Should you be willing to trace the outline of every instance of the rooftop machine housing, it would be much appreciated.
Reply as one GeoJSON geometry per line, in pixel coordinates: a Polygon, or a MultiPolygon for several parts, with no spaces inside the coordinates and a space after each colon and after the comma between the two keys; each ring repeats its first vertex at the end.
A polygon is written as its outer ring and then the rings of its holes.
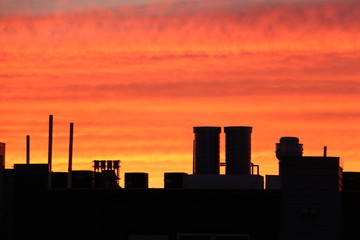
{"type": "Polygon", "coordinates": [[[221,127],[216,127],[205,126],[201,127],[194,127],[193,131],[195,135],[193,146],[193,174],[220,174],[220,149],[219,151],[220,141],[219,136],[221,131],[221,127]]]}
{"type": "Polygon", "coordinates": [[[276,156],[280,161],[282,160],[298,158],[302,157],[303,153],[303,144],[299,144],[299,139],[296,137],[281,137],[279,143],[276,143],[276,156]]]}
{"type": "Polygon", "coordinates": [[[149,178],[148,173],[142,172],[129,172],[125,173],[125,188],[128,189],[147,189],[148,187],[148,180],[149,178]]]}

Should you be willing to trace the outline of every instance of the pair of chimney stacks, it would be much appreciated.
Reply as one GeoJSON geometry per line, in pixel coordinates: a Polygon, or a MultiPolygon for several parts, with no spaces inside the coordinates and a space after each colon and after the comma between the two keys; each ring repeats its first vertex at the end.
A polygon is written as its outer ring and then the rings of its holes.
{"type": "MultiPolygon", "coordinates": [[[[195,137],[193,147],[193,174],[220,174],[220,139],[221,127],[203,126],[201,127],[194,127],[194,131],[195,137]]],[[[226,154],[225,153],[226,163],[225,168],[226,174],[242,174],[251,175],[251,139],[252,127],[240,126],[230,126],[228,127],[224,127],[226,142],[225,148],[226,154]]]]}

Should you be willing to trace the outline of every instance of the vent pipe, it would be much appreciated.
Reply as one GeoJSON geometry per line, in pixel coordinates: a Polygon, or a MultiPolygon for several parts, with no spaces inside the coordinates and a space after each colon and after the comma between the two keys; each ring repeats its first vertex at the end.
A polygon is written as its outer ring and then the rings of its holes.
{"type": "Polygon", "coordinates": [[[73,139],[74,123],[70,123],[70,127],[69,142],[69,153],[68,170],[67,187],[67,188],[71,188],[72,186],[72,166],[73,148],[73,139]]]}
{"type": "Polygon", "coordinates": [[[323,151],[323,156],[326,157],[327,157],[327,146],[324,146],[323,151]]]}
{"type": "Polygon", "coordinates": [[[48,145],[48,175],[49,173],[48,178],[48,187],[51,188],[52,176],[51,178],[52,166],[52,149],[53,131],[53,115],[49,115],[49,128],[48,145]]]}
{"type": "Polygon", "coordinates": [[[28,134],[26,137],[26,164],[30,164],[30,137],[28,134]]]}

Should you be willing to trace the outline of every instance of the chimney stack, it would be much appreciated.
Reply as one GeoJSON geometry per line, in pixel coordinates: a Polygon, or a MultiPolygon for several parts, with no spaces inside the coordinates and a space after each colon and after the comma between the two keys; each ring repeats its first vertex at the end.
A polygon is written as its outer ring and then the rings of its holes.
{"type": "Polygon", "coordinates": [[[250,175],[251,171],[251,139],[252,127],[238,126],[232,126],[228,127],[223,127],[226,135],[226,174],[243,174],[250,175]]]}
{"type": "Polygon", "coordinates": [[[220,143],[219,136],[221,131],[221,127],[194,127],[193,131],[195,134],[194,144],[193,151],[193,174],[219,174],[220,172],[219,168],[220,164],[220,153],[219,149],[220,143]]]}

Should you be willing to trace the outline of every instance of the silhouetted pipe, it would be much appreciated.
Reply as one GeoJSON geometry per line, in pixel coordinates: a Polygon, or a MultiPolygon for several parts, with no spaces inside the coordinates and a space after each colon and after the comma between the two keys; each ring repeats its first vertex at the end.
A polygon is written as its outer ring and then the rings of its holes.
{"type": "Polygon", "coordinates": [[[259,165],[256,165],[252,163],[250,164],[251,166],[251,175],[254,175],[254,168],[256,168],[256,175],[259,175],[259,165]]]}
{"type": "Polygon", "coordinates": [[[71,188],[72,186],[72,166],[73,148],[73,138],[74,124],[72,123],[70,123],[70,127],[69,142],[69,154],[68,171],[67,188],[71,188]]]}
{"type": "Polygon", "coordinates": [[[323,152],[323,156],[326,157],[327,157],[327,146],[324,146],[323,152]]]}
{"type": "Polygon", "coordinates": [[[28,134],[26,137],[26,164],[30,164],[30,137],[28,134]]]}
{"type": "Polygon", "coordinates": [[[49,128],[48,145],[48,169],[49,173],[48,180],[48,187],[51,188],[52,183],[51,185],[52,180],[51,176],[52,166],[52,148],[53,130],[53,115],[49,115],[49,128]]]}

